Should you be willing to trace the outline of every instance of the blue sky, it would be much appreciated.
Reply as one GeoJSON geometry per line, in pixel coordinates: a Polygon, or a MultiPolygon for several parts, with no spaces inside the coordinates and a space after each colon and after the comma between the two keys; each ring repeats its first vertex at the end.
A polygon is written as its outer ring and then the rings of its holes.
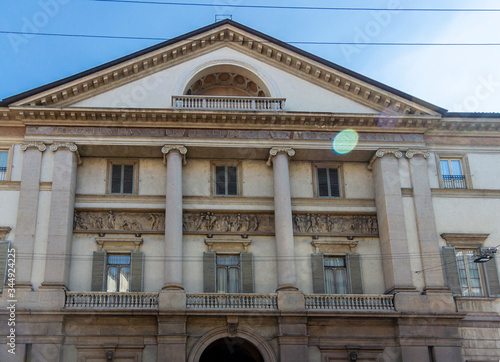
{"type": "MultiPolygon", "coordinates": [[[[1,0],[0,5],[0,30],[5,31],[171,38],[212,23],[216,14],[230,13],[234,20],[286,42],[301,41],[357,42],[355,45],[297,45],[307,51],[451,111],[482,112],[500,112],[500,46],[449,47],[433,46],[366,46],[363,42],[418,42],[422,43],[447,42],[500,42],[500,12],[478,13],[435,12],[401,12],[398,8],[500,8],[499,1],[427,0],[313,0],[263,1],[237,0],[177,0],[177,2],[192,2],[218,5],[211,7],[117,3],[87,0],[1,0]],[[386,10],[374,11],[341,11],[232,8],[228,6],[243,4],[337,7],[374,7],[386,10]]],[[[123,56],[159,42],[155,40],[94,39],[66,37],[0,34],[0,99],[37,87],[123,56]]]]}

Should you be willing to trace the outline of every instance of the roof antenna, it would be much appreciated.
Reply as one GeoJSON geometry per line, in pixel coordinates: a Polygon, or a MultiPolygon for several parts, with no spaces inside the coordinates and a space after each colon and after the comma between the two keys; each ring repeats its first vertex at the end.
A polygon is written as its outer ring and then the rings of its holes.
{"type": "Polygon", "coordinates": [[[232,20],[232,14],[216,14],[215,17],[215,22],[216,22],[226,19],[232,20]]]}

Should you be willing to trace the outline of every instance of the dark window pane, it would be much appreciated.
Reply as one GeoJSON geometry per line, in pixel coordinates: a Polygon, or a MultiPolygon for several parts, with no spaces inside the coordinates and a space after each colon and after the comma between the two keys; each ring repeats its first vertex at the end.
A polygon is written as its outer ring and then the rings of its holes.
{"type": "Polygon", "coordinates": [[[330,196],[335,197],[339,197],[340,195],[339,179],[338,174],[338,169],[331,168],[329,169],[330,183],[330,196]]]}
{"type": "Polygon", "coordinates": [[[125,194],[132,194],[133,192],[133,175],[134,177],[133,165],[124,165],[123,180],[123,191],[121,191],[125,194]]]}
{"type": "Polygon", "coordinates": [[[237,168],[235,167],[227,167],[228,187],[228,195],[237,195],[237,168]]]}
{"type": "Polygon", "coordinates": [[[121,175],[122,165],[112,165],[112,174],[111,179],[112,177],[111,184],[111,193],[121,193],[121,175]]]}
{"type": "Polygon", "coordinates": [[[224,195],[226,194],[225,183],[226,178],[225,171],[225,167],[223,166],[216,166],[216,191],[216,195],[224,195]]]}
{"type": "Polygon", "coordinates": [[[318,191],[319,197],[323,197],[328,196],[328,186],[327,173],[327,169],[325,168],[319,168],[317,169],[318,183],[318,191]]]}

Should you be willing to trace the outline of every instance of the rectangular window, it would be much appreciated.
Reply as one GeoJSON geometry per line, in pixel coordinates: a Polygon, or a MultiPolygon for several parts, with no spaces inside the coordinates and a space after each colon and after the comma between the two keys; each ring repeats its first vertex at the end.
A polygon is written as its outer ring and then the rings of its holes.
{"type": "Polygon", "coordinates": [[[219,293],[240,293],[240,255],[221,255],[217,254],[216,257],[216,291],[219,293]]]}
{"type": "Polygon", "coordinates": [[[235,166],[215,166],[215,196],[238,196],[238,191],[237,167],[235,166]]]}
{"type": "Polygon", "coordinates": [[[106,277],[106,292],[130,292],[131,270],[131,254],[124,255],[116,254],[107,254],[106,277]]]}
{"type": "Polygon", "coordinates": [[[317,168],[317,177],[318,197],[340,197],[339,173],[337,168],[317,168]]]}
{"type": "Polygon", "coordinates": [[[473,250],[456,249],[456,257],[462,296],[482,296],[483,294],[481,283],[481,278],[479,268],[479,264],[474,262],[478,254],[473,250]]]}
{"type": "Polygon", "coordinates": [[[341,257],[336,257],[324,256],[324,267],[325,289],[325,294],[348,294],[347,279],[347,271],[346,267],[345,258],[341,257]]]}
{"type": "Polygon", "coordinates": [[[110,192],[113,194],[134,194],[134,164],[111,164],[111,179],[110,192]]]}
{"type": "Polygon", "coordinates": [[[463,189],[467,188],[466,180],[465,175],[463,171],[462,163],[461,159],[455,158],[441,158],[440,161],[441,175],[444,188],[451,189],[463,189]]]}

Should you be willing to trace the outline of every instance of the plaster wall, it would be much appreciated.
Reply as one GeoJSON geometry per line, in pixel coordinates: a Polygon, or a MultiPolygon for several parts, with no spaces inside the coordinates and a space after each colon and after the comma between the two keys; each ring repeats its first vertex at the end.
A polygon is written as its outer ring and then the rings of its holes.
{"type": "Polygon", "coordinates": [[[494,167],[500,164],[500,153],[494,153],[489,154],[483,153],[469,153],[468,156],[469,166],[472,179],[472,184],[474,189],[493,189],[497,190],[500,189],[500,167],[494,167]]]}
{"type": "MultiPolygon", "coordinates": [[[[311,162],[292,161],[289,166],[290,182],[290,190],[292,198],[313,198],[313,183],[312,166],[311,162]]],[[[273,179],[273,176],[271,176],[271,183],[273,179]]]]}
{"type": "Polygon", "coordinates": [[[272,167],[267,166],[265,161],[259,160],[249,160],[242,162],[242,176],[243,178],[241,183],[242,187],[242,196],[247,197],[273,197],[274,193],[273,178],[273,171],[272,167]]]}
{"type": "Polygon", "coordinates": [[[83,162],[77,169],[77,173],[76,194],[105,194],[106,190],[107,164],[107,160],[104,158],[84,157],[83,162]]]}
{"type": "Polygon", "coordinates": [[[343,163],[342,167],[343,173],[345,196],[347,198],[375,199],[372,172],[367,169],[367,164],[363,163],[356,163],[353,162],[349,163],[343,163]]]}
{"type": "Polygon", "coordinates": [[[209,160],[194,159],[190,159],[184,167],[183,165],[183,173],[182,177],[183,181],[183,185],[182,187],[184,196],[210,196],[211,191],[210,186],[210,178],[211,166],[209,160]]]}
{"type": "Polygon", "coordinates": [[[19,191],[12,191],[0,191],[0,226],[7,226],[11,228],[10,232],[7,236],[7,240],[13,241],[15,237],[16,230],[15,226],[16,222],[18,205],[19,195],[19,191]]]}
{"type": "Polygon", "coordinates": [[[270,83],[274,83],[274,87],[277,91],[272,96],[286,98],[286,111],[304,111],[350,113],[376,113],[376,111],[311,83],[268,64],[257,60],[229,47],[224,47],[214,51],[186,61],[182,63],[83,101],[74,104],[75,107],[105,107],[128,108],[171,108],[171,95],[180,95],[186,85],[197,72],[200,64],[219,64],[225,60],[250,64],[270,83]]]}

